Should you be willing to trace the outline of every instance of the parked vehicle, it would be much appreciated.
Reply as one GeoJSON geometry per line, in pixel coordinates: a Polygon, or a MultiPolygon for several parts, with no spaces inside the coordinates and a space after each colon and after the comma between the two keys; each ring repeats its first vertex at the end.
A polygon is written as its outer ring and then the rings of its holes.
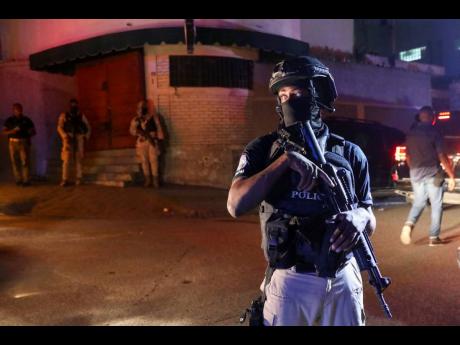
{"type": "Polygon", "coordinates": [[[348,140],[360,146],[360,147],[366,155],[369,163],[369,170],[371,181],[371,186],[374,188],[392,187],[394,184],[392,178],[392,173],[394,169],[394,160],[396,148],[403,145],[405,138],[405,134],[401,131],[395,128],[383,125],[377,122],[350,118],[332,116],[325,119],[325,122],[333,133],[342,136],[348,140]]]}

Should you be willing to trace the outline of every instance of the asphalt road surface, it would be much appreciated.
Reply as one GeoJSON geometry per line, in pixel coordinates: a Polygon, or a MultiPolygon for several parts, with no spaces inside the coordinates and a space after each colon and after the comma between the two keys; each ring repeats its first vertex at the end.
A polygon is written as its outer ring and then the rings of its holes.
{"type": "MultiPolygon", "coordinates": [[[[0,215],[0,325],[239,325],[238,320],[242,311],[257,294],[264,272],[265,264],[260,246],[260,233],[257,215],[253,214],[235,220],[220,211],[206,215],[194,213],[175,214],[166,212],[154,216],[124,219],[120,218],[38,216],[26,213],[19,215],[0,215]]],[[[444,213],[442,237],[449,241],[443,247],[428,247],[429,212],[426,210],[415,230],[412,245],[404,246],[399,242],[399,233],[408,211],[408,205],[380,203],[375,210],[378,223],[377,233],[372,238],[382,274],[391,277],[393,283],[384,293],[395,317],[391,320],[386,319],[369,284],[365,283],[365,303],[368,325],[460,325],[460,268],[457,262],[457,249],[460,245],[460,207],[447,208],[444,213]]],[[[224,193],[220,192],[212,202],[217,209],[225,209],[224,193]]]]}

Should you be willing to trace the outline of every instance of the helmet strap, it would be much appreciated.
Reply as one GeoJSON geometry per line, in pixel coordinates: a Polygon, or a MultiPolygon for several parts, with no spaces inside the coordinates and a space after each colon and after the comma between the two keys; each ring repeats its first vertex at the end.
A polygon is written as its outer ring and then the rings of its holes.
{"type": "Polygon", "coordinates": [[[281,105],[281,102],[278,96],[276,98],[277,104],[275,108],[275,110],[280,119],[280,120],[282,123],[284,118],[281,105]]]}

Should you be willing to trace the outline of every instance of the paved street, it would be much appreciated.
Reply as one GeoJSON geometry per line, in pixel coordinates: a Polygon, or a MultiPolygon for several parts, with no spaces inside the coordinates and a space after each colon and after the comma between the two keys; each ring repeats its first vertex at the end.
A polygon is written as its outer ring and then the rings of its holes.
{"type": "MultiPolygon", "coordinates": [[[[237,325],[241,312],[257,294],[265,266],[259,244],[260,235],[257,215],[253,214],[234,220],[225,213],[225,191],[205,188],[171,187],[158,193],[140,188],[123,189],[83,186],[78,190],[39,185],[28,190],[1,184],[0,192],[0,241],[0,325],[237,325]]],[[[426,210],[414,233],[414,244],[406,247],[399,243],[399,231],[408,211],[408,205],[382,202],[375,209],[378,225],[373,241],[383,275],[391,276],[393,283],[384,294],[395,318],[390,321],[385,319],[370,285],[365,283],[365,304],[369,325],[460,325],[460,269],[456,260],[456,251],[460,244],[460,207],[447,208],[444,214],[442,236],[450,242],[442,247],[427,247],[428,214],[426,210]]]]}

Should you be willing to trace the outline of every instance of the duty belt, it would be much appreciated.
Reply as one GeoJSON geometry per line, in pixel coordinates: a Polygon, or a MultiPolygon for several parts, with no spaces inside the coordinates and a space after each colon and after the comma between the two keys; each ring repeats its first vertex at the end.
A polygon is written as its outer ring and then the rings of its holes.
{"type": "MultiPolygon", "coordinates": [[[[325,255],[324,248],[322,248],[324,241],[330,242],[324,236],[324,230],[320,230],[322,220],[309,217],[303,217],[295,216],[291,218],[290,223],[294,226],[296,235],[295,237],[295,241],[299,241],[307,245],[311,249],[306,252],[296,252],[295,268],[296,272],[309,274],[313,273],[319,276],[324,276],[324,272],[326,272],[323,266],[319,267],[325,262],[321,258],[325,255]]],[[[341,262],[337,262],[337,266],[335,266],[336,272],[340,271],[346,265],[347,259],[341,262]]]]}
{"type": "MultiPolygon", "coordinates": [[[[315,264],[308,262],[297,262],[294,266],[297,273],[314,273],[318,275],[318,271],[315,265],[315,264]]],[[[337,272],[341,271],[349,262],[351,260],[347,259],[340,263],[340,264],[337,269],[337,272]]]]}
{"type": "MultiPolygon", "coordinates": [[[[138,137],[139,142],[141,142],[141,143],[149,140],[143,137],[138,137]]],[[[152,141],[151,144],[153,144],[152,141]]]]}
{"type": "Polygon", "coordinates": [[[300,262],[295,264],[295,269],[297,273],[316,273],[317,271],[315,265],[312,263],[300,263],[300,262]]]}

